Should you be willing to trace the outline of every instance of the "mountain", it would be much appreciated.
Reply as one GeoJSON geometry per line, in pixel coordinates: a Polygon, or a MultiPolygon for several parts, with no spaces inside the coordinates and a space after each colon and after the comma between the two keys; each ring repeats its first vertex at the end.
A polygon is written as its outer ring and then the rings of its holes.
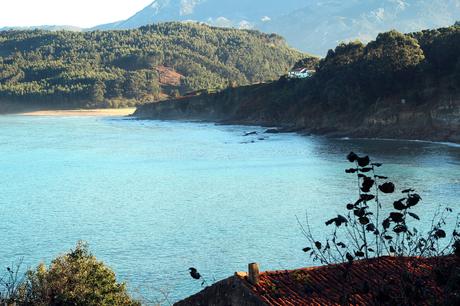
{"type": "Polygon", "coordinates": [[[156,22],[171,21],[187,21],[191,20],[200,22],[204,22],[214,25],[227,27],[250,28],[254,28],[257,23],[269,20],[271,16],[286,14],[294,10],[304,6],[305,0],[286,0],[281,3],[277,1],[248,0],[156,0],[139,12],[130,18],[126,20],[98,26],[94,29],[129,29],[156,22]]]}
{"type": "Polygon", "coordinates": [[[131,105],[200,90],[204,91],[209,90],[213,91],[227,87],[259,83],[277,79],[293,66],[297,61],[306,55],[288,47],[283,38],[275,34],[270,35],[251,30],[225,29],[202,24],[173,22],[175,23],[161,23],[124,31],[95,31],[81,32],[32,30],[34,31],[0,31],[0,103],[9,102],[33,106],[45,104],[49,107],[62,107],[66,105],[77,107],[87,106],[94,107],[131,105]]]}
{"type": "Polygon", "coordinates": [[[275,32],[285,37],[293,47],[324,55],[327,50],[332,48],[340,42],[351,41],[358,39],[364,42],[368,42],[376,37],[378,33],[395,29],[402,32],[414,32],[431,28],[436,28],[453,25],[460,17],[460,0],[386,0],[382,1],[372,0],[362,1],[358,0],[332,1],[312,1],[307,7],[293,11],[288,14],[272,19],[269,23],[259,24],[257,28],[266,32],[275,32]]]}
{"type": "Polygon", "coordinates": [[[289,44],[301,50],[320,55],[325,55],[328,49],[335,47],[339,42],[360,39],[366,42],[375,38],[378,33],[392,29],[396,29],[403,32],[413,32],[428,28],[433,28],[453,25],[460,17],[460,0],[349,0],[345,1],[333,0],[286,0],[282,1],[268,0],[157,0],[127,20],[99,26],[95,29],[129,29],[156,22],[167,21],[186,21],[191,20],[224,27],[253,28],[269,33],[276,33],[286,37],[289,44]]]}
{"type": "Polygon", "coordinates": [[[18,27],[4,27],[0,28],[0,31],[17,30],[37,30],[56,31],[70,31],[79,32],[84,30],[85,29],[79,27],[67,25],[41,25],[43,26],[38,26],[18,27]]]}

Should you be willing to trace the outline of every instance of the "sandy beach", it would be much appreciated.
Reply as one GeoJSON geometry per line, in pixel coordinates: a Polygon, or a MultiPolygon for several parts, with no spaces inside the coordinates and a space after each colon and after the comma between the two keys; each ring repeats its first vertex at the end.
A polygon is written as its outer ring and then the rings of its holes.
{"type": "Polygon", "coordinates": [[[92,117],[90,116],[99,117],[108,117],[127,116],[133,114],[137,108],[124,108],[122,109],[88,109],[66,110],[44,110],[28,112],[21,113],[21,115],[30,116],[66,116],[87,117],[92,117]]]}

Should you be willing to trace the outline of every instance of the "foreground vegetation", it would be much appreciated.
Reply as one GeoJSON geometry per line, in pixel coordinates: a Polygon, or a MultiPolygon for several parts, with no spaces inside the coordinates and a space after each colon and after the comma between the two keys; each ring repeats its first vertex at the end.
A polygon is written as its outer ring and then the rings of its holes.
{"type": "MultiPolygon", "coordinates": [[[[345,172],[355,177],[357,184],[357,201],[345,205],[345,212],[325,221],[326,227],[332,227],[331,233],[325,241],[319,241],[315,239],[307,218],[305,227],[299,222],[309,245],[302,250],[312,258],[324,264],[347,263],[343,278],[344,283],[356,260],[393,256],[400,260],[401,267],[407,267],[403,263],[405,258],[409,257],[413,258],[413,264],[417,269],[417,260],[423,258],[435,258],[433,272],[430,276],[417,276],[416,269],[407,268],[400,276],[401,280],[388,280],[385,276],[385,272],[381,272],[380,279],[375,282],[371,291],[379,293],[368,303],[372,305],[408,305],[424,303],[428,305],[457,305],[460,301],[460,268],[458,264],[460,257],[460,214],[455,218],[450,218],[453,211],[450,207],[439,206],[431,221],[431,226],[426,233],[416,226],[420,218],[413,209],[422,204],[422,197],[412,188],[403,189],[398,196],[395,184],[382,174],[381,163],[372,162],[369,156],[359,156],[352,152],[346,157],[352,166],[345,172]],[[433,279],[443,290],[443,295],[441,300],[426,288],[433,279]],[[385,287],[400,283],[398,295],[379,294],[385,292],[385,287]],[[457,260],[447,260],[448,256],[457,257],[457,260]]],[[[363,276],[367,287],[371,286],[370,280],[363,276]]],[[[350,304],[348,297],[344,296],[345,304],[350,304]]]]}
{"type": "Polygon", "coordinates": [[[68,104],[78,106],[118,106],[118,104],[134,104],[158,99],[161,94],[174,95],[202,89],[216,89],[277,79],[304,55],[289,48],[281,37],[273,34],[269,35],[254,31],[214,28],[204,25],[189,23],[166,23],[147,26],[135,30],[79,32],[61,31],[55,32],[39,30],[29,31],[0,31],[0,102],[57,105],[68,104]],[[183,76],[179,84],[160,83],[157,67],[166,66],[183,76]]]}
{"type": "Polygon", "coordinates": [[[90,253],[86,244],[80,242],[75,249],[53,260],[48,267],[41,263],[35,270],[29,270],[23,277],[19,270],[20,266],[8,267],[6,273],[0,280],[0,303],[7,305],[30,305],[34,306],[57,305],[70,305],[93,306],[112,305],[131,306],[140,305],[140,302],[133,300],[127,292],[125,284],[117,282],[114,272],[97,259],[90,253]]]}

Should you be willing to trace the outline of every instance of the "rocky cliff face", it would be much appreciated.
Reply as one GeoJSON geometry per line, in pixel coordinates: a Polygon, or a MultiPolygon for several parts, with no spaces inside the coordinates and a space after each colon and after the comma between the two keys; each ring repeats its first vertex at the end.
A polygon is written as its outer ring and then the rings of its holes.
{"type": "Polygon", "coordinates": [[[460,94],[440,94],[433,97],[428,101],[406,100],[402,94],[384,98],[372,104],[366,109],[351,107],[337,107],[320,104],[309,104],[300,102],[291,97],[278,97],[285,88],[276,88],[280,84],[272,83],[225,90],[221,93],[184,98],[149,104],[139,107],[134,116],[144,119],[189,120],[203,120],[239,124],[271,126],[277,126],[283,129],[336,137],[395,138],[455,142],[460,143],[460,94]],[[278,96],[274,95],[274,91],[278,92],[278,96]]]}

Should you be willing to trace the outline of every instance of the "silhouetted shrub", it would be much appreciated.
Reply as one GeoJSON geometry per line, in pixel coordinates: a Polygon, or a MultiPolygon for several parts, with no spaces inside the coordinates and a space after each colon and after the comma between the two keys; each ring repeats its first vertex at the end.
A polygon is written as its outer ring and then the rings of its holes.
{"type": "Polygon", "coordinates": [[[4,302],[10,303],[14,302],[19,305],[79,305],[83,306],[100,305],[140,305],[140,303],[134,300],[129,296],[124,283],[118,283],[114,272],[102,262],[97,260],[90,252],[86,244],[79,242],[75,249],[64,255],[60,256],[53,260],[48,267],[44,264],[40,264],[35,270],[31,270],[26,273],[25,277],[15,289],[15,293],[10,295],[8,299],[4,299],[4,302]]]}
{"type": "MultiPolygon", "coordinates": [[[[386,285],[398,289],[396,294],[377,294],[369,304],[375,305],[416,305],[422,303],[428,305],[458,305],[460,293],[460,269],[457,260],[452,260],[451,256],[459,256],[460,242],[459,215],[455,222],[453,231],[449,234],[446,228],[448,217],[453,211],[448,207],[438,209],[431,221],[431,227],[426,234],[419,230],[411,223],[421,220],[419,216],[412,211],[414,207],[420,205],[422,198],[414,189],[410,188],[401,191],[401,197],[390,206],[384,201],[387,195],[394,195],[396,191],[395,184],[378,172],[382,163],[373,163],[368,156],[359,156],[352,152],[346,158],[354,166],[344,171],[356,177],[359,196],[355,202],[346,204],[346,212],[326,221],[325,225],[334,227],[331,234],[324,242],[314,239],[307,219],[307,227],[300,225],[310,245],[302,250],[314,259],[326,264],[347,262],[342,281],[347,282],[355,260],[392,256],[399,260],[401,271],[399,279],[386,279],[384,271],[378,280],[373,281],[373,292],[387,292],[386,285]],[[411,257],[411,266],[418,267],[417,260],[422,257],[433,257],[433,263],[427,275],[421,275],[404,263],[405,257],[411,257]],[[430,279],[435,281],[443,293],[437,295],[427,289],[430,279]]],[[[362,275],[363,286],[369,286],[368,275],[362,275]]],[[[343,303],[350,304],[347,292],[343,292],[343,303]]]]}
{"type": "Polygon", "coordinates": [[[396,188],[389,178],[378,173],[381,163],[373,163],[368,156],[361,157],[352,152],[347,157],[348,161],[355,166],[344,171],[356,177],[358,189],[358,197],[356,201],[346,205],[347,212],[343,214],[326,221],[326,226],[334,226],[331,236],[324,242],[317,241],[312,234],[307,220],[307,227],[302,227],[303,233],[310,243],[309,247],[302,249],[315,259],[327,264],[337,262],[352,261],[356,259],[377,257],[390,255],[395,256],[420,256],[429,257],[453,254],[457,249],[460,238],[460,224],[458,215],[452,234],[448,237],[445,229],[447,216],[453,212],[450,207],[439,208],[432,220],[430,230],[425,235],[410,223],[414,221],[420,221],[420,217],[413,212],[413,208],[421,203],[422,198],[414,189],[410,188],[401,191],[401,198],[393,202],[393,209],[385,216],[382,210],[385,196],[396,192],[396,188]]]}

